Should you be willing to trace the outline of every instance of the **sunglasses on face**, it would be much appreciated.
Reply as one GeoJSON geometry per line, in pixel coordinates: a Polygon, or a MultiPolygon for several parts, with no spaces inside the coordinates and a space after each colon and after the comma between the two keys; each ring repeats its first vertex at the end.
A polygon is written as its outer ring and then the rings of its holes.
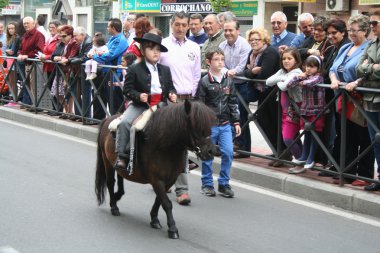
{"type": "Polygon", "coordinates": [[[69,35],[59,35],[59,37],[63,38],[63,39],[67,37],[69,35]]]}
{"type": "Polygon", "coordinates": [[[379,22],[380,21],[374,20],[372,21],[370,21],[369,24],[373,26],[377,26],[379,22]]]}

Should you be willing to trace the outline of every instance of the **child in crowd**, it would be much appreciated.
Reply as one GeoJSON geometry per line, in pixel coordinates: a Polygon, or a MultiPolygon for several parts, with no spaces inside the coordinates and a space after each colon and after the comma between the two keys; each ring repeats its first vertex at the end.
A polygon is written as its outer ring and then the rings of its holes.
{"type": "Polygon", "coordinates": [[[306,128],[304,139],[302,155],[299,159],[295,159],[292,161],[298,165],[304,164],[303,168],[299,169],[294,169],[290,171],[292,174],[302,173],[309,169],[313,168],[315,163],[314,158],[316,152],[317,144],[316,140],[313,138],[310,130],[313,129],[320,134],[323,130],[325,122],[325,115],[320,115],[317,119],[317,117],[323,110],[325,103],[324,96],[325,98],[325,89],[316,85],[323,83],[322,66],[321,60],[318,56],[312,55],[305,60],[305,65],[306,71],[295,77],[287,84],[287,87],[302,86],[302,101],[300,109],[300,115],[303,116],[300,122],[302,130],[305,126],[305,122],[309,124],[313,122],[311,129],[306,128]]]}
{"type": "MultiPolygon", "coordinates": [[[[100,56],[101,55],[109,51],[106,45],[106,39],[102,33],[98,32],[99,33],[95,33],[95,35],[93,38],[93,46],[88,53],[88,55],[94,55],[96,54],[100,56]]],[[[93,59],[90,59],[85,62],[85,72],[87,76],[86,80],[92,80],[96,78],[97,67],[99,63],[93,59]]]]}
{"type": "MultiPolygon", "coordinates": [[[[135,62],[137,58],[133,53],[128,53],[122,56],[121,65],[123,67],[127,67],[135,63],[135,62]]],[[[120,86],[123,86],[125,79],[126,73],[127,75],[127,69],[122,69],[122,85],[120,86]]]]}
{"type": "MultiPolygon", "coordinates": [[[[284,50],[281,56],[281,69],[275,74],[266,80],[266,85],[271,86],[278,85],[281,91],[282,124],[282,136],[285,144],[289,149],[295,159],[300,159],[302,152],[302,143],[299,139],[295,144],[294,142],[300,130],[300,118],[293,105],[290,100],[294,101],[299,107],[302,101],[302,86],[287,87],[288,83],[296,76],[300,75],[303,71],[300,69],[302,62],[301,57],[298,50],[295,48],[289,48],[284,50]]],[[[292,171],[302,169],[297,166],[294,168],[289,169],[289,173],[294,173],[292,171]]]]}
{"type": "MultiPolygon", "coordinates": [[[[237,98],[234,85],[232,79],[223,74],[224,62],[224,53],[220,48],[206,53],[205,58],[206,63],[209,67],[208,74],[201,79],[198,88],[197,97],[216,112],[217,120],[216,125],[211,128],[211,137],[214,144],[218,142],[221,153],[221,166],[220,175],[218,179],[218,191],[225,197],[231,198],[235,195],[229,184],[230,176],[229,177],[233,156],[233,144],[231,124],[234,125],[237,137],[241,134],[241,129],[239,124],[240,114],[239,114],[237,98]]],[[[212,166],[213,160],[202,161],[202,184],[201,193],[207,196],[216,196],[213,184],[213,179],[212,175],[213,171],[212,166]]]]}

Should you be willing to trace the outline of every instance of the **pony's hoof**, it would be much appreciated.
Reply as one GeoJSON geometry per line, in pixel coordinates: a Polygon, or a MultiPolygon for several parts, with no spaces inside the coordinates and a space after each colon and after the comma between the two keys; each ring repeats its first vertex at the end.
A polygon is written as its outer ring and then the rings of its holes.
{"type": "Polygon", "coordinates": [[[114,216],[120,216],[120,213],[118,207],[111,207],[111,214],[114,216]]]}
{"type": "Polygon", "coordinates": [[[161,229],[162,227],[159,221],[152,221],[150,224],[152,228],[157,229],[161,229]]]}
{"type": "Polygon", "coordinates": [[[168,237],[171,239],[179,239],[179,235],[178,232],[176,232],[168,231],[168,237]]]}

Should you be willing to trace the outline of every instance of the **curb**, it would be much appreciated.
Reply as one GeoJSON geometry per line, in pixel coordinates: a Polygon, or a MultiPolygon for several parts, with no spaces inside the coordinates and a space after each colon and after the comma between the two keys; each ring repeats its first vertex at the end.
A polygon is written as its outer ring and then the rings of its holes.
{"type": "MultiPolygon", "coordinates": [[[[380,219],[380,195],[349,188],[345,188],[318,181],[265,168],[240,162],[233,161],[231,171],[231,178],[242,182],[281,192],[296,197],[340,208],[346,210],[375,217],[380,219]]],[[[93,126],[87,126],[54,118],[43,114],[35,114],[21,110],[17,107],[8,107],[0,106],[0,118],[11,120],[20,123],[59,132],[90,141],[96,142],[97,136],[98,128],[93,126]]],[[[220,168],[220,158],[216,157],[215,162],[214,174],[219,174],[220,168]]]]}

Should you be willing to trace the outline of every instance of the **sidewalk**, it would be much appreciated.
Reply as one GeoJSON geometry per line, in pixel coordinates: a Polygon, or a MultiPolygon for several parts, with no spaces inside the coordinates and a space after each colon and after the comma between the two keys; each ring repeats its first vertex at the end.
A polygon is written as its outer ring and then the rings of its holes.
{"type": "MultiPolygon", "coordinates": [[[[287,173],[287,168],[276,168],[267,166],[268,160],[255,157],[249,158],[235,159],[231,171],[231,178],[246,183],[252,184],[284,193],[301,198],[341,208],[347,210],[380,218],[380,192],[369,193],[362,190],[362,187],[356,187],[349,185],[342,187],[332,184],[332,178],[317,177],[318,171],[309,171],[300,175],[291,175],[287,173]]],[[[0,117],[28,125],[42,128],[66,134],[91,141],[96,141],[98,128],[95,126],[85,126],[80,123],[49,116],[44,113],[40,113],[36,114],[22,110],[17,106],[11,107],[0,106],[0,117]]],[[[265,155],[271,152],[251,122],[253,152],[265,155]]],[[[220,167],[220,158],[216,157],[215,160],[216,165],[215,172],[218,175],[220,167]]]]}

